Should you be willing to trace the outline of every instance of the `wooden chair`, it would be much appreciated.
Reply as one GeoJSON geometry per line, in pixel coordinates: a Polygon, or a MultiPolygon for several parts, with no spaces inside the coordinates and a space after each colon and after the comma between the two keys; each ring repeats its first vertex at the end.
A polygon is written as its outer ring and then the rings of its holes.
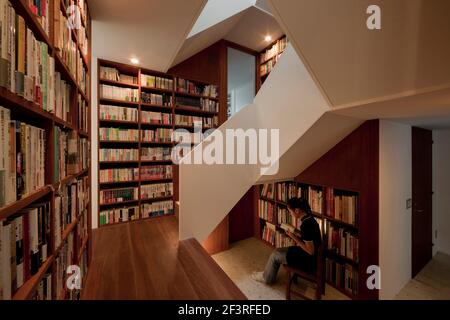
{"type": "Polygon", "coordinates": [[[292,284],[298,278],[304,279],[313,283],[316,285],[315,299],[321,300],[322,294],[325,294],[325,283],[324,266],[325,266],[323,258],[323,244],[319,248],[317,258],[317,268],[315,273],[308,273],[290,266],[286,264],[284,266],[287,272],[288,278],[286,289],[286,299],[291,301],[291,295],[295,295],[308,300],[313,300],[299,292],[292,289],[292,284]]]}

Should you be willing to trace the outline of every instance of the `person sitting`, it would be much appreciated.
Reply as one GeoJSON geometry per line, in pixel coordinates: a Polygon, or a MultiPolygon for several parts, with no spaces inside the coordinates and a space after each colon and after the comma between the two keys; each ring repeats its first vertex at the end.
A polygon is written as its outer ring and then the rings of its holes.
{"type": "Polygon", "coordinates": [[[292,233],[286,230],[286,235],[290,237],[294,242],[296,246],[291,246],[287,248],[281,248],[274,250],[267,263],[264,272],[254,272],[251,277],[256,281],[271,285],[275,282],[279,269],[282,264],[287,264],[292,267],[299,269],[305,272],[313,273],[316,269],[318,250],[322,242],[321,232],[318,223],[312,215],[311,209],[306,198],[293,198],[288,200],[287,207],[290,214],[300,221],[300,232],[292,233]]]}

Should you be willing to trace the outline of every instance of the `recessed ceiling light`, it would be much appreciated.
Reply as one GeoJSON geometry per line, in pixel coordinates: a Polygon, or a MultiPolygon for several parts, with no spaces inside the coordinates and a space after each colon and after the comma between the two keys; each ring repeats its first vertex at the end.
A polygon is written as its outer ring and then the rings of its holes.
{"type": "Polygon", "coordinates": [[[139,64],[139,60],[136,58],[131,58],[130,60],[132,64],[137,64],[135,65],[139,64]]]}
{"type": "Polygon", "coordinates": [[[265,38],[266,43],[267,42],[270,42],[272,39],[273,38],[269,35],[268,34],[265,38]]]}

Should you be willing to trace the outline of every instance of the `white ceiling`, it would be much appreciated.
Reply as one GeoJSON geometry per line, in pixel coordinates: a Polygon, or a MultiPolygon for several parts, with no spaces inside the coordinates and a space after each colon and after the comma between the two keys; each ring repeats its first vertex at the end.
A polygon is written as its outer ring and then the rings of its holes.
{"type": "Polygon", "coordinates": [[[144,67],[164,72],[168,70],[208,0],[191,0],[187,1],[173,0],[88,0],[90,10],[93,21],[93,56],[101,58],[129,64],[129,58],[134,57],[138,58],[144,67]]]}
{"type": "Polygon", "coordinates": [[[268,44],[264,39],[266,35],[271,35],[273,39],[281,37],[284,33],[280,26],[272,15],[252,5],[251,7],[241,12],[236,14],[221,22],[187,39],[174,61],[173,66],[183,61],[222,39],[233,42],[256,51],[260,51],[265,48],[268,44]]]}

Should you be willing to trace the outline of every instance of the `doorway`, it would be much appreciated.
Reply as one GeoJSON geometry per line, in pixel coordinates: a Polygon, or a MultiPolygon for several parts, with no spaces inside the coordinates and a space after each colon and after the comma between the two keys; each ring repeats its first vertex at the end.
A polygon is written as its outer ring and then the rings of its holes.
{"type": "Polygon", "coordinates": [[[432,184],[432,170],[433,144],[432,131],[420,128],[412,127],[412,277],[414,278],[426,265],[432,258],[433,245],[432,228],[432,199],[433,195],[432,184]]]}

